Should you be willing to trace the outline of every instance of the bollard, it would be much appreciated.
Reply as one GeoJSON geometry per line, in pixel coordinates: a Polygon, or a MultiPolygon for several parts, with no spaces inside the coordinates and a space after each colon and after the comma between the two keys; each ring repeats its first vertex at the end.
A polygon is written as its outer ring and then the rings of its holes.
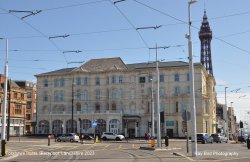
{"type": "Polygon", "coordinates": [[[84,135],[82,133],[81,138],[81,144],[83,144],[84,135]]]}
{"type": "Polygon", "coordinates": [[[96,138],[95,142],[98,143],[99,141],[98,136],[96,136],[96,138]]]}
{"type": "Polygon", "coordinates": [[[52,136],[48,135],[48,146],[50,146],[50,141],[51,137],[52,136]]]}
{"type": "Polygon", "coordinates": [[[165,146],[168,147],[169,143],[169,137],[167,135],[165,138],[165,146]]]}
{"type": "Polygon", "coordinates": [[[155,147],[155,139],[153,138],[151,138],[150,144],[151,142],[151,147],[155,147]]]}

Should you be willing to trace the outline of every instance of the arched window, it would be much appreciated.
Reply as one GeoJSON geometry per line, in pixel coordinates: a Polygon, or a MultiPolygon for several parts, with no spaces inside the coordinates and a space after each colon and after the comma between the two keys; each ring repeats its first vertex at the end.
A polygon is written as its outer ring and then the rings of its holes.
{"type": "Polygon", "coordinates": [[[77,131],[77,123],[74,119],[73,122],[73,130],[72,127],[72,120],[68,120],[66,123],[66,133],[76,133],[77,131]]]}
{"type": "Polygon", "coordinates": [[[83,131],[81,132],[88,133],[89,133],[91,126],[92,125],[90,120],[86,119],[83,119],[81,122],[82,126],[81,124],[81,127],[83,131]]]}
{"type": "Polygon", "coordinates": [[[53,134],[62,134],[63,132],[63,122],[60,120],[54,120],[52,123],[52,130],[53,134]]]}
{"type": "Polygon", "coordinates": [[[46,120],[41,120],[43,121],[39,121],[38,127],[39,133],[40,134],[48,134],[49,132],[49,122],[46,120]]]}

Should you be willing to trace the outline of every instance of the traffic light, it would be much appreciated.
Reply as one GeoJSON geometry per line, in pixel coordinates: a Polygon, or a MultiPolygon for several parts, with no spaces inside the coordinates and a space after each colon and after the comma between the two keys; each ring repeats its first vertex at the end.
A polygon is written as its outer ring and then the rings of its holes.
{"type": "Polygon", "coordinates": [[[240,121],[240,128],[243,128],[243,123],[244,122],[240,121]]]}
{"type": "Polygon", "coordinates": [[[148,127],[151,128],[151,122],[148,122],[148,127]]]}

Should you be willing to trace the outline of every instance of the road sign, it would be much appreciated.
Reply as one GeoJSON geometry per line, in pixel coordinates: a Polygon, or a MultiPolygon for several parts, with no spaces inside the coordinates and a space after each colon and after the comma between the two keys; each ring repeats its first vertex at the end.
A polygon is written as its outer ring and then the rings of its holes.
{"type": "Polygon", "coordinates": [[[95,126],[93,127],[97,126],[97,122],[95,121],[93,121],[92,124],[92,126],[95,126]]]}

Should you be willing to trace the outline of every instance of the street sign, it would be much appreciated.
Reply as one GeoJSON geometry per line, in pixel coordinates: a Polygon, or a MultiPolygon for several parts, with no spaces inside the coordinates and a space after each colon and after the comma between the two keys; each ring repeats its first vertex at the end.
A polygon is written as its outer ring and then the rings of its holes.
{"type": "Polygon", "coordinates": [[[97,126],[97,122],[95,121],[93,121],[92,124],[93,127],[97,126]]]}

